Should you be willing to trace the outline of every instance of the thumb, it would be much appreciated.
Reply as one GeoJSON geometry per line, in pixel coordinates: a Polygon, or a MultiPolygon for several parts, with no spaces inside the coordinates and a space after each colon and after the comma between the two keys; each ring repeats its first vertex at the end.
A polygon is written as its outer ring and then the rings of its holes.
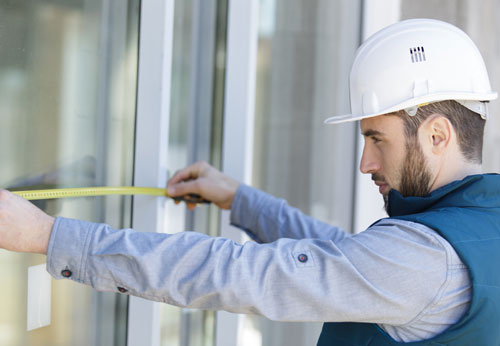
{"type": "Polygon", "coordinates": [[[167,190],[167,194],[172,197],[175,197],[185,195],[192,193],[201,195],[201,187],[199,181],[200,180],[192,180],[188,181],[184,181],[173,185],[168,187],[167,190]]]}

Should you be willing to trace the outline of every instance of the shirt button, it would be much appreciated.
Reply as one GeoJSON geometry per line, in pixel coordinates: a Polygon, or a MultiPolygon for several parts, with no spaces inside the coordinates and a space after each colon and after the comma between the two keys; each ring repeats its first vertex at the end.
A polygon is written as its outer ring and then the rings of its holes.
{"type": "Polygon", "coordinates": [[[61,271],[61,275],[66,278],[68,278],[72,276],[72,271],[68,269],[63,270],[61,271]]]}
{"type": "Polygon", "coordinates": [[[308,261],[308,256],[305,254],[300,254],[298,257],[298,261],[302,263],[304,263],[308,261]]]}
{"type": "Polygon", "coordinates": [[[117,288],[120,293],[124,293],[128,292],[128,290],[122,287],[117,287],[117,288]]]}

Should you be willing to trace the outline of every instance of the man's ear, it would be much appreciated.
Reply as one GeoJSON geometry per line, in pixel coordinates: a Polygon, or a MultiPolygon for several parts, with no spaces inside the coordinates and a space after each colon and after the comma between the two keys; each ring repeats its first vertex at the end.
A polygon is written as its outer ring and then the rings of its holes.
{"type": "Polygon", "coordinates": [[[437,155],[441,155],[443,153],[449,148],[452,137],[454,133],[453,127],[451,123],[445,116],[438,114],[431,116],[425,121],[423,125],[424,139],[430,146],[433,153],[437,155]]]}

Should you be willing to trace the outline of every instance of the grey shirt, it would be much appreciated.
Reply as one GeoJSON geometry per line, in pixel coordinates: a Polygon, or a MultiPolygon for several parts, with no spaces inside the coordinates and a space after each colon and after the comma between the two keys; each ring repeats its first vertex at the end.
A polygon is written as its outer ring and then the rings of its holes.
{"type": "Polygon", "coordinates": [[[443,331],[458,320],[468,308],[471,295],[471,286],[467,270],[449,243],[434,231],[421,224],[385,218],[359,234],[351,235],[338,228],[308,217],[279,199],[242,184],[234,199],[231,214],[231,223],[247,232],[256,241],[238,244],[229,239],[208,236],[194,232],[167,234],[136,232],[131,229],[116,230],[107,225],[62,218],[56,218],[49,244],[47,269],[57,279],[69,274],[72,280],[86,284],[102,291],[118,291],[183,307],[206,309],[220,309],[232,312],[259,314],[278,321],[370,322],[376,323],[397,341],[415,341],[429,338],[443,331]]]}

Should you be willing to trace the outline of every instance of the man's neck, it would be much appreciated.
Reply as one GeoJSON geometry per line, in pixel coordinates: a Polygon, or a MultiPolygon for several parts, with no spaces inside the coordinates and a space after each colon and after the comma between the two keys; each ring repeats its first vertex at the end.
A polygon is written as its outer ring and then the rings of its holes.
{"type": "Polygon", "coordinates": [[[481,164],[472,163],[468,162],[462,162],[456,167],[449,167],[443,172],[442,170],[436,178],[432,186],[431,191],[433,191],[454,181],[461,180],[468,176],[483,173],[482,166],[481,164]]]}

